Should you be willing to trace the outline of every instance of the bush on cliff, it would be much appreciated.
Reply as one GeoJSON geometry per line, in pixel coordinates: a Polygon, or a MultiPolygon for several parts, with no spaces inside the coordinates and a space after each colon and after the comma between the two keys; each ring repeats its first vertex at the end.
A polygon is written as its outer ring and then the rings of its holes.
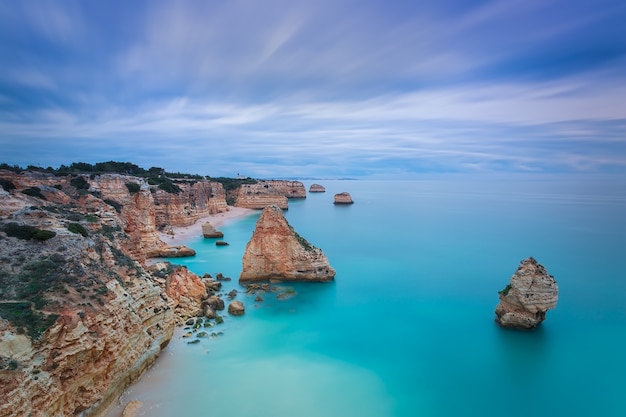
{"type": "Polygon", "coordinates": [[[67,228],[70,232],[82,235],[83,237],[87,237],[88,236],[88,232],[87,231],[81,224],[77,223],[70,223],[67,227],[67,228]]]}
{"type": "Polygon", "coordinates": [[[31,302],[0,302],[0,316],[8,321],[20,333],[27,333],[33,340],[37,340],[47,329],[55,323],[59,316],[55,314],[46,314],[33,310],[31,302]]]}
{"type": "Polygon", "coordinates": [[[22,190],[22,193],[31,196],[46,200],[45,196],[41,193],[41,189],[38,187],[31,187],[26,189],[22,190]]]}
{"type": "Polygon", "coordinates": [[[6,191],[8,191],[16,189],[16,186],[9,180],[4,179],[0,179],[0,186],[6,191]]]}
{"type": "Polygon", "coordinates": [[[83,177],[81,176],[77,176],[70,181],[70,184],[79,190],[86,190],[89,188],[89,184],[87,180],[83,177]]]}
{"type": "Polygon", "coordinates": [[[25,240],[35,239],[36,240],[44,241],[56,236],[56,233],[52,231],[44,230],[38,228],[34,226],[26,225],[20,225],[16,223],[12,222],[4,225],[3,229],[7,236],[14,237],[25,240]]]}
{"type": "Polygon", "coordinates": [[[140,191],[140,185],[137,183],[131,182],[129,182],[125,184],[128,190],[131,194],[134,194],[140,191]]]}

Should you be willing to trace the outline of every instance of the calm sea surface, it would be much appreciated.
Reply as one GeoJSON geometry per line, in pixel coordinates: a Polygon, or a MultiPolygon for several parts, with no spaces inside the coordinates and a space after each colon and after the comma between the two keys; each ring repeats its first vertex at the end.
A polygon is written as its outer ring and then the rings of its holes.
{"type": "MultiPolygon", "coordinates": [[[[495,179],[447,176],[415,181],[314,181],[326,186],[326,194],[308,194],[306,200],[290,201],[286,217],[299,234],[324,251],[337,272],[335,283],[284,285],[296,291],[296,296],[280,301],[275,294],[263,294],[264,302],[254,303],[254,296],[239,294],[247,309],[244,317],[224,316],[226,322],[207,331],[224,333],[189,345],[180,330],[152,369],[121,400],[139,399],[145,403],[138,415],[158,416],[273,417],[341,417],[578,416],[626,417],[626,181],[614,178],[605,181],[580,177],[516,177],[495,179]],[[558,306],[547,313],[547,320],[533,332],[500,329],[493,321],[499,290],[504,287],[522,259],[532,255],[556,278],[560,290],[558,306]],[[333,206],[334,193],[349,191],[356,204],[349,206],[333,206]]],[[[225,288],[237,288],[243,250],[253,231],[258,213],[222,228],[229,247],[216,247],[213,239],[196,238],[187,243],[199,253],[194,259],[175,260],[199,274],[221,272],[234,279],[225,288]]]]}

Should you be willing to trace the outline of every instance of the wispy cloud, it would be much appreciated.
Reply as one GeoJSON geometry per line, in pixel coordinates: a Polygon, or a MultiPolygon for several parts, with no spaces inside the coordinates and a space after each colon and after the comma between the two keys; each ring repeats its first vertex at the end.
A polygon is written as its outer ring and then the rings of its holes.
{"type": "Polygon", "coordinates": [[[57,165],[77,160],[125,159],[174,169],[226,175],[245,170],[247,175],[377,175],[387,172],[460,171],[626,171],[626,51],[625,6],[609,0],[592,5],[553,0],[546,2],[438,2],[395,5],[374,1],[173,1],[102,3],[15,2],[15,7],[0,6],[0,53],[14,58],[0,68],[0,141],[7,163],[57,165]]]}

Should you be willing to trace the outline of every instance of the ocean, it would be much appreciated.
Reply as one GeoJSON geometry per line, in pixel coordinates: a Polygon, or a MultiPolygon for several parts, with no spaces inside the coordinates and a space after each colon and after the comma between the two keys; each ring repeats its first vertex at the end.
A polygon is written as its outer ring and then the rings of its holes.
{"type": "MultiPolygon", "coordinates": [[[[153,368],[120,399],[121,404],[137,398],[144,403],[138,414],[147,416],[284,417],[459,417],[626,416],[626,180],[615,177],[513,175],[495,178],[449,174],[408,181],[336,180],[303,181],[307,189],[314,182],[326,186],[326,193],[308,195],[305,200],[291,200],[285,216],[299,234],[324,251],[337,272],[335,283],[283,284],[279,290],[294,295],[282,301],[273,293],[262,294],[262,303],[243,293],[237,283],[244,248],[252,233],[258,213],[221,228],[230,247],[215,247],[215,239],[195,238],[186,243],[198,252],[194,258],[172,260],[199,274],[220,272],[232,278],[224,290],[237,289],[247,311],[242,318],[223,313],[225,323],[205,330],[216,334],[189,345],[180,328],[153,368]],[[528,332],[502,329],[493,322],[499,293],[523,259],[532,256],[559,282],[559,302],[537,329],[528,332]],[[348,191],[356,202],[349,206],[333,206],[334,193],[348,191]]],[[[119,406],[108,415],[120,415],[119,406]]]]}

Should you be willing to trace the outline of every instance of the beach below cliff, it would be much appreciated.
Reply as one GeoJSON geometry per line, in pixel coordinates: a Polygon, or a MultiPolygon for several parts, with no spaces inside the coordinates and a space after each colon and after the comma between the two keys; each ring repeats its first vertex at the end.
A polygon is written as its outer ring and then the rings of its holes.
{"type": "Polygon", "coordinates": [[[208,221],[217,229],[234,221],[259,212],[258,210],[230,206],[228,211],[201,217],[193,225],[182,227],[172,227],[166,232],[159,232],[159,235],[162,240],[170,245],[181,245],[186,243],[192,238],[202,235],[202,225],[208,221]]]}

